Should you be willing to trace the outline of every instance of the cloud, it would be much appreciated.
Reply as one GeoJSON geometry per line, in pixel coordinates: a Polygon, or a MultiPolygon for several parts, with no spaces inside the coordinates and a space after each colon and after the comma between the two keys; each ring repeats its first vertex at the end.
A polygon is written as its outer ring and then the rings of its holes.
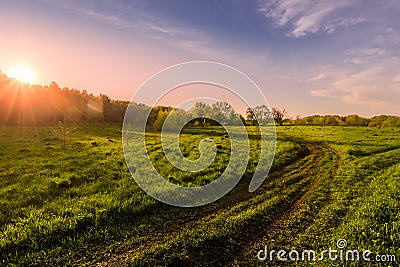
{"type": "Polygon", "coordinates": [[[319,29],[319,25],[324,17],[325,17],[334,9],[330,8],[325,8],[327,9],[320,10],[315,12],[308,15],[305,15],[299,18],[295,23],[295,28],[291,33],[293,37],[299,37],[304,36],[309,33],[314,33],[318,31],[319,29]]]}
{"type": "Polygon", "coordinates": [[[179,33],[177,31],[171,28],[162,27],[162,26],[152,23],[148,23],[147,25],[149,29],[153,30],[157,32],[171,36],[175,36],[179,33]]]}
{"type": "Polygon", "coordinates": [[[141,4],[137,1],[126,2],[118,0],[111,1],[107,0],[98,0],[95,5],[92,1],[64,0],[57,1],[43,0],[38,0],[54,6],[101,20],[112,25],[132,29],[137,33],[142,34],[147,38],[160,40],[163,45],[183,50],[200,57],[209,57],[220,58],[226,56],[228,59],[228,54],[233,52],[225,48],[219,50],[219,44],[212,39],[207,33],[186,25],[180,25],[176,26],[169,23],[166,20],[147,12],[140,7],[141,4]]]}
{"type": "Polygon", "coordinates": [[[378,46],[382,46],[391,47],[396,49],[399,47],[400,43],[400,33],[398,30],[391,27],[387,27],[387,28],[376,33],[376,34],[372,40],[374,44],[378,46]]]}
{"type": "Polygon", "coordinates": [[[135,22],[121,18],[120,16],[115,15],[111,15],[98,12],[91,10],[87,10],[81,9],[80,12],[90,16],[98,18],[107,22],[113,25],[122,27],[127,28],[132,28],[136,26],[139,26],[135,22]]]}
{"type": "Polygon", "coordinates": [[[318,81],[326,79],[328,76],[329,75],[326,72],[322,73],[321,73],[316,76],[313,77],[307,80],[312,82],[314,81],[318,81]]]}
{"type": "Polygon", "coordinates": [[[114,1],[100,0],[95,3],[91,1],[66,0],[55,1],[47,0],[37,0],[40,2],[77,13],[83,14],[104,21],[113,25],[122,27],[127,28],[131,28],[138,27],[140,23],[137,23],[144,19],[144,14],[141,14],[139,11],[132,8],[134,6],[125,4],[121,1],[116,0],[114,1]],[[134,16],[128,16],[126,15],[131,12],[133,12],[134,16]]]}
{"type": "Polygon", "coordinates": [[[350,50],[346,52],[345,51],[345,55],[353,55],[357,54],[359,55],[374,56],[385,55],[386,53],[387,52],[383,49],[378,47],[372,47],[368,48],[362,48],[355,50],[350,50]]]}
{"type": "Polygon", "coordinates": [[[354,5],[355,1],[336,0],[338,1],[322,0],[317,1],[309,0],[260,0],[258,11],[264,13],[267,18],[271,18],[278,26],[285,26],[289,24],[292,28],[288,34],[288,36],[295,38],[306,36],[307,34],[316,33],[322,30],[326,33],[333,33],[337,27],[350,27],[362,22],[368,21],[367,19],[360,17],[340,17],[337,11],[346,7],[354,5]]]}
{"type": "Polygon", "coordinates": [[[310,94],[314,96],[336,98],[341,100],[346,103],[376,106],[395,106],[400,99],[400,75],[398,74],[400,70],[400,63],[392,62],[386,62],[357,71],[339,71],[335,73],[332,73],[333,78],[333,83],[330,85],[325,84],[326,89],[314,89],[310,90],[310,94]]]}
{"type": "Polygon", "coordinates": [[[347,51],[344,53],[345,57],[344,62],[349,62],[355,64],[362,64],[369,63],[375,60],[381,59],[384,56],[388,54],[388,53],[385,49],[378,47],[369,47],[371,48],[366,48],[354,49],[347,51]]]}
{"type": "Polygon", "coordinates": [[[337,25],[339,26],[350,27],[360,23],[369,21],[371,20],[361,17],[357,17],[353,18],[339,18],[337,21],[337,25]]]}

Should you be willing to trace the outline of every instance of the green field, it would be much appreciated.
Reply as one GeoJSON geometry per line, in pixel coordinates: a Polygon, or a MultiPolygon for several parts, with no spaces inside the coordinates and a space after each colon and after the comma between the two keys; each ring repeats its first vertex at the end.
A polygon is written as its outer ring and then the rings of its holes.
{"type": "MultiPolygon", "coordinates": [[[[256,127],[247,127],[250,136],[251,156],[244,177],[232,191],[216,202],[202,207],[190,208],[173,207],[154,200],[137,186],[126,166],[121,145],[121,125],[106,123],[76,124],[76,129],[68,136],[65,150],[51,127],[26,127],[0,126],[0,265],[43,266],[83,265],[116,266],[282,266],[285,262],[257,260],[257,252],[267,244],[270,249],[300,250],[311,249],[318,251],[336,247],[336,240],[343,238],[347,240],[349,249],[370,250],[376,255],[394,254],[400,262],[400,128],[343,127],[339,126],[278,126],[276,154],[272,169],[263,185],[253,193],[248,192],[248,184],[257,165],[259,144],[256,127]]],[[[157,169],[166,177],[173,177],[175,183],[192,186],[209,183],[223,171],[231,153],[225,130],[219,127],[185,128],[181,135],[181,148],[184,155],[193,159],[199,156],[198,143],[202,138],[211,138],[220,145],[216,159],[209,168],[197,174],[183,173],[169,165],[162,153],[158,135],[148,134],[148,151],[157,169]]],[[[314,262],[300,261],[296,264],[307,266],[331,266],[332,261],[314,262]]],[[[345,262],[341,265],[368,266],[368,263],[345,262]]],[[[392,262],[381,266],[398,266],[392,262]]]]}

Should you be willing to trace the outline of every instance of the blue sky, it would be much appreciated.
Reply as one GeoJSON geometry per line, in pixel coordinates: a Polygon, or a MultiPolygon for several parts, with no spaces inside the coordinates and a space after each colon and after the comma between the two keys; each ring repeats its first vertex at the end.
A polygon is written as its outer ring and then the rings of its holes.
{"type": "Polygon", "coordinates": [[[137,87],[154,73],[174,64],[195,60],[209,60],[225,63],[245,73],[256,82],[265,95],[271,106],[287,109],[291,116],[317,114],[359,114],[365,116],[384,114],[400,115],[398,104],[400,97],[400,1],[340,0],[336,1],[290,0],[273,1],[267,0],[219,0],[198,1],[168,0],[127,1],[117,0],[84,1],[72,0],[52,1],[48,0],[34,1],[21,0],[0,3],[0,24],[7,25],[0,42],[0,70],[6,72],[13,66],[19,64],[29,66],[36,74],[38,83],[45,84],[55,80],[62,86],[73,87],[95,93],[105,93],[114,98],[130,99],[137,87]]]}

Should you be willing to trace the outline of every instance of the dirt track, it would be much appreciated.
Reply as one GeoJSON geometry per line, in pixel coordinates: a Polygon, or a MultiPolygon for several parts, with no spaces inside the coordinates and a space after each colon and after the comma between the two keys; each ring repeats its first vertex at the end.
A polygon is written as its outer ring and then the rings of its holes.
{"type": "MultiPolygon", "coordinates": [[[[245,229],[240,230],[245,237],[239,246],[234,248],[230,258],[216,261],[217,265],[249,265],[248,258],[253,259],[257,265],[256,253],[263,245],[265,240],[280,238],[286,235],[289,222],[293,219],[312,193],[319,185],[320,173],[328,173],[333,177],[339,164],[340,159],[338,155],[333,149],[321,144],[306,143],[296,140],[306,146],[308,153],[283,169],[274,172],[260,188],[253,193],[247,193],[248,182],[242,182],[231,192],[220,201],[200,208],[186,209],[184,214],[178,213],[174,221],[166,221],[162,228],[147,229],[146,231],[138,231],[131,247],[117,253],[110,251],[110,253],[104,253],[104,261],[96,264],[104,265],[117,264],[136,257],[138,265],[146,258],[146,251],[155,245],[167,244],[173,237],[185,235],[189,231],[212,222],[213,218],[229,212],[242,202],[249,201],[253,198],[258,198],[274,189],[279,191],[280,186],[294,186],[295,190],[290,193],[290,197],[284,199],[277,208],[275,216],[269,217],[264,221],[262,217],[257,219],[258,222],[266,222],[262,224],[253,222],[245,229]]],[[[189,252],[187,256],[189,266],[196,261],[196,255],[189,252]]],[[[213,248],[207,243],[204,247],[204,253],[213,248]]],[[[176,208],[166,207],[166,214],[176,208]]]]}

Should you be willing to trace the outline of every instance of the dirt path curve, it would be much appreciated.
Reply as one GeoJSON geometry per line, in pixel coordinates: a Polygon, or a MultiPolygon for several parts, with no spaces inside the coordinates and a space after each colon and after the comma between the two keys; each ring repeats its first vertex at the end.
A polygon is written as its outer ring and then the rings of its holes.
{"type": "MultiPolygon", "coordinates": [[[[270,227],[271,230],[278,229],[283,223],[288,221],[304,204],[307,199],[314,190],[320,181],[315,178],[306,191],[301,196],[298,200],[279,216],[270,227]]],[[[337,160],[340,160],[339,154],[334,150],[327,146],[319,146],[307,144],[307,148],[314,154],[318,155],[318,160],[310,165],[315,167],[315,163],[320,163],[321,158],[321,149],[326,150],[324,149],[328,150],[322,153],[333,153],[337,156],[337,160]]],[[[330,173],[331,177],[336,175],[337,168],[337,162],[331,162],[336,164],[330,167],[330,173]]]]}
{"type": "MultiPolygon", "coordinates": [[[[311,143],[300,140],[294,140],[307,148],[308,154],[282,169],[275,172],[273,176],[253,195],[242,189],[247,188],[248,184],[244,183],[238,185],[238,190],[224,197],[224,199],[214,205],[188,212],[188,216],[170,223],[166,223],[164,228],[158,229],[150,235],[146,236],[140,236],[140,245],[135,246],[120,253],[112,253],[101,262],[96,263],[96,265],[105,266],[112,264],[117,264],[135,256],[155,245],[164,243],[188,229],[195,229],[201,225],[208,223],[210,219],[223,213],[227,212],[238,204],[265,193],[273,187],[284,186],[282,181],[293,179],[298,183],[303,182],[305,186],[301,186],[293,192],[288,200],[279,207],[279,213],[272,221],[268,221],[267,226],[251,225],[251,234],[246,239],[237,249],[235,253],[239,262],[241,257],[254,257],[254,249],[257,245],[262,244],[262,239],[268,236],[273,236],[282,230],[287,221],[289,221],[303,205],[319,182],[318,175],[323,170],[333,176],[338,165],[339,156],[335,151],[324,145],[311,143]]],[[[231,262],[219,262],[224,265],[231,262]]]]}
{"type": "MultiPolygon", "coordinates": [[[[314,159],[303,166],[299,166],[295,164],[288,166],[288,169],[292,169],[295,173],[297,168],[297,172],[307,171],[302,175],[306,175],[312,178],[312,180],[308,187],[301,193],[297,196],[297,200],[290,205],[283,209],[278,217],[261,231],[256,233],[242,248],[241,252],[236,254],[236,257],[228,264],[232,266],[241,266],[242,264],[247,265],[249,257],[255,260],[255,265],[269,266],[264,262],[257,262],[256,254],[260,248],[262,248],[266,240],[273,240],[278,237],[281,238],[291,234],[290,230],[286,228],[290,225],[291,220],[296,217],[304,204],[308,201],[310,196],[315,192],[323,179],[328,179],[335,176],[341,161],[340,154],[336,150],[329,146],[321,144],[299,141],[303,144],[306,145],[310,152],[310,155],[315,155],[314,159]],[[320,175],[322,170],[325,175],[320,175]]],[[[283,175],[293,175],[289,172],[283,175]]]]}

